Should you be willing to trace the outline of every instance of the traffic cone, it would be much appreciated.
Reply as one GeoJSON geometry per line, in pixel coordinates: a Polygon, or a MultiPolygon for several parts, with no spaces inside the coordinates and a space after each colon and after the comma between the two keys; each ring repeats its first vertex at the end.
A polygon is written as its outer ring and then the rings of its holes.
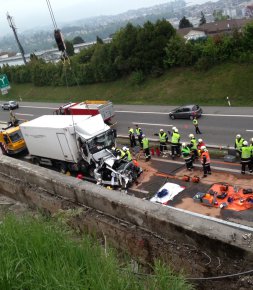
{"type": "Polygon", "coordinates": [[[159,148],[157,146],[156,151],[156,155],[159,156],[160,156],[161,153],[159,148]]]}

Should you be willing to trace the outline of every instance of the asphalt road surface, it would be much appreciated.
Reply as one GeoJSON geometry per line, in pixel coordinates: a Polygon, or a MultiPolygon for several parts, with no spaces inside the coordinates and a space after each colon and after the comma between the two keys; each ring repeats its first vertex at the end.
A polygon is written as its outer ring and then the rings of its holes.
{"type": "MultiPolygon", "coordinates": [[[[202,107],[203,111],[203,115],[199,120],[199,127],[203,135],[196,135],[197,138],[202,138],[208,145],[234,146],[235,134],[240,134],[247,140],[253,137],[253,108],[247,107],[202,107]]],[[[138,123],[146,135],[150,138],[156,138],[153,133],[158,133],[162,127],[165,131],[170,131],[173,126],[177,127],[181,135],[181,141],[188,141],[188,135],[191,133],[195,133],[194,127],[191,120],[171,120],[168,115],[171,109],[176,108],[169,106],[156,106],[134,105],[115,105],[115,118],[117,122],[116,127],[119,135],[128,135],[128,126],[133,126],[138,123]]],[[[52,114],[54,110],[62,104],[29,102],[20,102],[20,108],[13,111],[19,119],[23,119],[30,120],[46,114],[52,114]]],[[[9,121],[9,111],[1,111],[0,121],[9,121]]],[[[0,102],[1,107],[2,102],[0,102]]]]}

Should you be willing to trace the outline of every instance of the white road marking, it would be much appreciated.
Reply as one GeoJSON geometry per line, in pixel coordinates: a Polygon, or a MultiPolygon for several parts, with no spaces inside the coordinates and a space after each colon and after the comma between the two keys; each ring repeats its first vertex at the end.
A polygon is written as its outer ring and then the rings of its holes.
{"type": "Polygon", "coordinates": [[[151,126],[162,126],[166,127],[164,126],[168,127],[172,127],[174,125],[163,124],[159,124],[145,123],[136,122],[132,122],[132,124],[144,125],[151,126]]]}
{"type": "MultiPolygon", "coordinates": [[[[170,112],[165,112],[167,113],[161,112],[151,112],[135,111],[114,111],[117,113],[126,113],[143,114],[148,114],[165,115],[169,115],[170,112]]],[[[202,116],[207,116],[224,117],[242,117],[253,118],[253,115],[234,115],[228,114],[230,115],[226,114],[204,114],[206,113],[202,114],[202,116]]]]}
{"type": "Polygon", "coordinates": [[[49,107],[43,107],[29,106],[22,106],[24,105],[20,106],[20,108],[28,108],[43,109],[50,109],[55,110],[59,108],[49,107]]]}
{"type": "Polygon", "coordinates": [[[248,132],[253,132],[253,130],[245,130],[248,132]]]}
{"type": "Polygon", "coordinates": [[[26,116],[35,116],[32,114],[25,114],[19,113],[15,113],[15,115],[26,116]]]}

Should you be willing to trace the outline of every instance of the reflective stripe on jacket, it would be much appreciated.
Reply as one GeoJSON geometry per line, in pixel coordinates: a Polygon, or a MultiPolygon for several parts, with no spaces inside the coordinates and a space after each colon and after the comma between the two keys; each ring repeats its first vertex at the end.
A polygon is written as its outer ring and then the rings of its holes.
{"type": "Polygon", "coordinates": [[[143,133],[142,132],[141,128],[136,128],[136,130],[135,131],[137,136],[139,136],[143,133]]]}
{"type": "Polygon", "coordinates": [[[198,123],[197,119],[193,119],[193,122],[194,126],[198,125],[198,123]]]}

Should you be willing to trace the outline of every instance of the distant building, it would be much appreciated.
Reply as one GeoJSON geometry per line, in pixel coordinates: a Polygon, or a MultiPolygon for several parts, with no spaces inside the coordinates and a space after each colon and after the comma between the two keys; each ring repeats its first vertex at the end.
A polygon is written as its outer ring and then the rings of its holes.
{"type": "Polygon", "coordinates": [[[251,20],[253,19],[227,19],[229,20],[224,20],[220,21],[207,23],[195,28],[188,28],[178,29],[176,32],[187,40],[192,39],[197,39],[203,37],[203,35],[208,36],[213,36],[223,34],[232,34],[235,29],[239,30],[237,31],[242,31],[242,28],[247,24],[253,21],[251,20]]]}

